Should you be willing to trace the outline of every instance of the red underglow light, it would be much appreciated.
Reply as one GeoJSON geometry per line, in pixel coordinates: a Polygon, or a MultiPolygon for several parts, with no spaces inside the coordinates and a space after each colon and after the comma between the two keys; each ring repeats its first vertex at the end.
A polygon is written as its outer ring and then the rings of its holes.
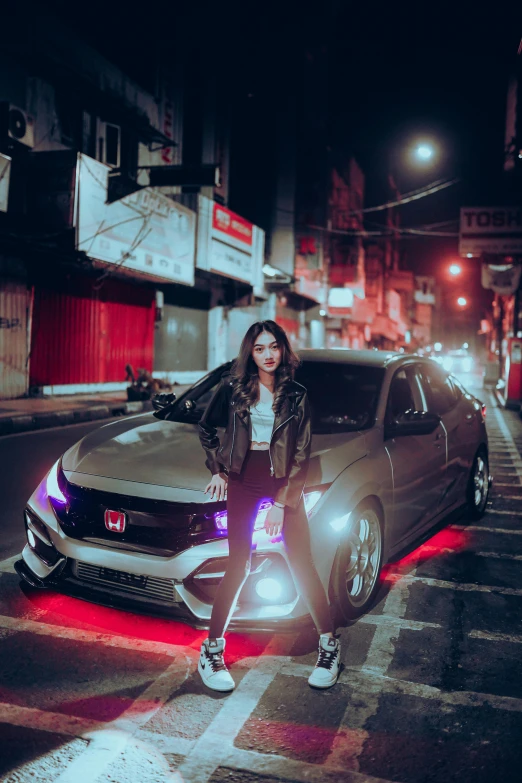
{"type": "Polygon", "coordinates": [[[472,534],[468,531],[451,528],[445,528],[437,533],[431,538],[416,549],[399,560],[384,566],[382,572],[382,579],[389,582],[396,582],[419,564],[428,560],[457,552],[466,549],[469,545],[472,534]]]}
{"type": "MultiPolygon", "coordinates": [[[[79,630],[86,630],[115,636],[189,647],[199,652],[202,641],[208,637],[208,630],[197,630],[179,620],[138,614],[89,603],[82,600],[50,591],[42,592],[28,588],[24,593],[34,607],[46,615],[37,617],[39,622],[79,630]]],[[[227,635],[227,658],[231,663],[249,657],[257,657],[262,654],[266,646],[268,638],[266,634],[249,634],[233,632],[227,635]]]]}

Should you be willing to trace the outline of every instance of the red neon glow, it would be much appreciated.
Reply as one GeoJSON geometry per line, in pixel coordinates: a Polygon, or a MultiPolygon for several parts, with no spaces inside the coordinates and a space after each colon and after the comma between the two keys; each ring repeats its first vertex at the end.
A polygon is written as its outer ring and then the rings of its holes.
{"type": "Polygon", "coordinates": [[[419,564],[428,560],[448,554],[453,554],[468,547],[472,536],[471,532],[464,530],[456,530],[452,528],[445,528],[437,533],[431,538],[416,549],[399,560],[384,566],[381,575],[382,580],[390,582],[396,582],[419,564]]]}
{"type": "MultiPolygon", "coordinates": [[[[44,592],[27,589],[26,596],[37,610],[46,614],[38,616],[38,622],[80,630],[93,631],[115,636],[189,647],[198,653],[202,642],[208,635],[208,631],[195,629],[179,620],[142,615],[89,603],[72,597],[49,591],[44,592]]],[[[257,657],[263,653],[267,642],[267,637],[264,633],[254,636],[243,633],[232,633],[227,635],[227,660],[231,663],[242,660],[247,657],[257,657]]],[[[29,619],[26,606],[25,616],[29,619]]]]}

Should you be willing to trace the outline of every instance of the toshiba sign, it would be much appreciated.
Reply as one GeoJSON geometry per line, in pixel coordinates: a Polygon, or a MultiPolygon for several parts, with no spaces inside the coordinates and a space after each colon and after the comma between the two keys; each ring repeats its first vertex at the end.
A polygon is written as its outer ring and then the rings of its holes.
{"type": "Polygon", "coordinates": [[[522,254],[522,208],[516,207],[470,207],[461,209],[460,218],[459,253],[463,256],[480,256],[484,254],[496,254],[501,255],[522,254]]]}

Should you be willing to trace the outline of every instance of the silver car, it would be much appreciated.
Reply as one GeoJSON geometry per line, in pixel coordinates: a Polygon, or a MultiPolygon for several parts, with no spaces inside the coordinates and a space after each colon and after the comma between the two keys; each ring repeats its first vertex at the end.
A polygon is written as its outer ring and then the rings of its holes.
{"type": "MultiPolygon", "coordinates": [[[[432,361],[418,356],[374,351],[314,350],[301,352],[302,364],[296,377],[308,390],[313,416],[313,444],[305,495],[316,568],[341,619],[350,620],[369,610],[378,589],[382,564],[411,547],[442,519],[465,506],[475,519],[485,511],[490,481],[484,405],[432,361]]],[[[33,493],[25,511],[27,542],[16,568],[21,577],[35,587],[58,589],[93,602],[178,616],[199,628],[207,627],[215,592],[224,571],[228,554],[226,505],[212,501],[202,492],[209,479],[196,425],[226,365],[217,368],[160,411],[112,422],[89,434],[67,451],[33,493]]],[[[310,622],[306,607],[296,591],[282,541],[264,532],[268,502],[260,511],[254,530],[252,567],[231,623],[231,628],[273,630],[310,622]]]]}

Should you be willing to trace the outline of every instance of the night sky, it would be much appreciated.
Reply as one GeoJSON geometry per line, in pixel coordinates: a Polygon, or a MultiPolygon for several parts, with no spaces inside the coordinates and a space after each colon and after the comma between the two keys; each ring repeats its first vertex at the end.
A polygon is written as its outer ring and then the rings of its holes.
{"type": "MultiPolygon", "coordinates": [[[[393,3],[353,3],[340,0],[254,3],[225,0],[218,4],[201,2],[188,5],[174,1],[165,6],[134,6],[126,2],[91,0],[82,15],[83,33],[116,60],[126,60],[136,75],[142,68],[146,79],[156,47],[175,47],[176,30],[197,44],[211,47],[216,63],[234,90],[262,89],[263,73],[271,74],[284,63],[292,69],[292,58],[302,56],[303,50],[317,49],[328,61],[327,93],[330,110],[330,144],[341,153],[353,152],[367,175],[366,207],[385,199],[386,172],[391,167],[403,193],[443,177],[462,179],[458,185],[401,210],[402,225],[416,225],[456,219],[460,205],[494,202],[502,167],[504,123],[507,81],[522,34],[522,4],[513,2],[393,3]],[[438,145],[438,159],[429,171],[411,166],[407,154],[415,138],[429,137],[438,145]]],[[[430,239],[404,241],[404,260],[414,270],[438,274],[446,260],[457,254],[457,239],[430,239]]],[[[71,21],[78,17],[78,9],[63,0],[47,0],[46,4],[71,21]]],[[[477,260],[469,264],[469,279],[479,303],[483,299],[480,287],[477,260]]],[[[384,213],[377,213],[371,220],[379,223],[384,213]]],[[[302,114],[313,111],[313,102],[302,114]]],[[[456,222],[447,228],[458,230],[456,222]]]]}

